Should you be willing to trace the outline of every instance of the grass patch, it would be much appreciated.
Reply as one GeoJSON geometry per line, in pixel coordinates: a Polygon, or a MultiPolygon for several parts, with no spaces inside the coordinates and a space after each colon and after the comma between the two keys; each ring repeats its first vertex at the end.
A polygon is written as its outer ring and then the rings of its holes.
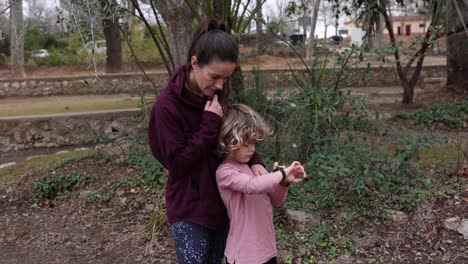
{"type": "Polygon", "coordinates": [[[422,151],[420,157],[419,164],[423,167],[440,164],[445,164],[443,165],[451,167],[456,165],[458,160],[460,157],[459,155],[460,151],[460,147],[455,145],[434,145],[429,148],[422,151]]]}
{"type": "Polygon", "coordinates": [[[77,160],[95,155],[96,151],[94,150],[80,150],[69,152],[49,155],[47,156],[39,156],[0,170],[0,184],[9,184],[18,182],[21,180],[22,176],[29,172],[36,170],[44,169],[52,167],[56,167],[68,162],[77,160]]]}

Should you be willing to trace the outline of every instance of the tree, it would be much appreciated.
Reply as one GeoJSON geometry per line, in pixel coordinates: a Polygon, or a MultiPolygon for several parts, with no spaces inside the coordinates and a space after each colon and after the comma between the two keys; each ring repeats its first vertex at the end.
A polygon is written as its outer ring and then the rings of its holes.
{"type": "Polygon", "coordinates": [[[308,47],[306,55],[307,60],[311,60],[314,52],[315,40],[315,30],[318,18],[318,14],[321,1],[319,0],[314,0],[312,9],[313,11],[311,21],[311,26],[310,35],[308,39],[308,47]]]}
{"type": "Polygon", "coordinates": [[[324,38],[327,39],[327,31],[329,26],[333,24],[334,24],[334,20],[332,19],[336,14],[335,9],[333,4],[327,1],[322,1],[321,3],[319,16],[318,17],[318,21],[322,22],[324,26],[324,38]]]}
{"type": "Polygon", "coordinates": [[[22,77],[26,76],[24,69],[24,36],[23,13],[23,5],[22,0],[10,0],[10,42],[10,63],[11,71],[16,75],[22,77]]]}
{"type": "Polygon", "coordinates": [[[287,13],[289,17],[294,16],[298,16],[303,18],[303,25],[304,39],[306,36],[307,22],[306,24],[307,19],[310,15],[312,11],[312,15],[310,18],[310,24],[311,32],[309,36],[306,40],[308,44],[308,48],[306,50],[306,57],[309,61],[312,56],[314,48],[315,34],[315,30],[318,18],[318,14],[320,6],[320,0],[298,0],[289,2],[287,9],[287,13]]]}
{"type": "Polygon", "coordinates": [[[257,12],[255,20],[256,24],[257,40],[257,47],[259,55],[264,53],[264,39],[263,26],[262,7],[261,9],[262,4],[262,0],[256,0],[256,4],[260,7],[257,12]]]}
{"type": "Polygon", "coordinates": [[[40,0],[27,0],[28,8],[28,12],[27,21],[31,23],[41,27],[43,29],[48,32],[52,32],[57,31],[58,27],[57,28],[56,17],[57,15],[53,7],[48,6],[46,1],[40,0]]]}
{"type": "MultiPolygon", "coordinates": [[[[71,31],[76,30],[79,34],[84,46],[88,41],[95,42],[101,30],[97,21],[101,21],[103,35],[106,41],[106,72],[119,72],[122,67],[122,47],[120,35],[120,26],[119,21],[122,8],[117,0],[96,0],[92,1],[84,0],[58,0],[62,9],[57,17],[57,23],[62,24],[64,31],[71,31]]],[[[96,66],[94,54],[92,53],[93,65],[96,66]]]]}
{"type": "Polygon", "coordinates": [[[448,17],[452,19],[448,19],[448,32],[457,32],[459,28],[464,27],[465,31],[456,33],[446,38],[447,44],[447,88],[458,93],[468,94],[468,68],[467,64],[468,60],[468,33],[466,25],[468,22],[468,5],[465,1],[459,0],[450,0],[448,3],[448,17]]]}
{"type": "MultiPolygon", "coordinates": [[[[395,37],[389,12],[389,0],[381,0],[377,1],[371,0],[352,0],[351,9],[358,12],[358,20],[364,21],[367,26],[366,28],[367,34],[372,35],[371,32],[375,27],[376,19],[381,13],[384,19],[386,28],[389,34],[392,49],[395,60],[396,70],[403,88],[403,96],[402,103],[406,105],[413,103],[414,95],[414,89],[419,78],[426,52],[432,42],[444,34],[443,19],[444,10],[446,10],[446,0],[426,0],[426,7],[432,18],[431,23],[424,35],[419,40],[420,47],[408,60],[404,66],[403,64],[399,48],[395,37]],[[413,70],[411,67],[416,60],[416,65],[413,70]]],[[[409,0],[395,0],[400,5],[408,4],[409,0]]]]}
{"type": "MultiPolygon", "coordinates": [[[[168,55],[168,66],[169,64],[172,72],[177,67],[186,63],[190,42],[192,38],[193,27],[192,23],[194,19],[193,13],[187,4],[182,0],[177,1],[165,0],[151,0],[152,5],[156,8],[157,12],[163,19],[169,33],[169,41],[171,44],[166,53],[168,55]]],[[[196,0],[192,0],[194,5],[198,5],[200,1],[196,0]]],[[[163,39],[158,40],[164,45],[163,39]]]]}
{"type": "Polygon", "coordinates": [[[119,72],[122,67],[122,48],[120,36],[119,13],[118,6],[116,0],[100,0],[101,7],[102,21],[104,34],[106,41],[106,68],[107,72],[119,72]]]}

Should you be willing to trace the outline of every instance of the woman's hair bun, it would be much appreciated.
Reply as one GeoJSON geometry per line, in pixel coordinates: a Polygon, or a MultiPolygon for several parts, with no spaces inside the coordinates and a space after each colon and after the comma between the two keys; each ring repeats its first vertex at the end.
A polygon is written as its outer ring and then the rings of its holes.
{"type": "Polygon", "coordinates": [[[208,31],[215,30],[220,30],[226,32],[226,27],[224,23],[220,20],[216,19],[211,19],[208,24],[208,31]]]}

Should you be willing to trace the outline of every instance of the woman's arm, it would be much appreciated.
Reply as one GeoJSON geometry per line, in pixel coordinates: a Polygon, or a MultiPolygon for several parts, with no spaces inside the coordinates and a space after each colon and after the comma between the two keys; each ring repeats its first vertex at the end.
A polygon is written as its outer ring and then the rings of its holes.
{"type": "Polygon", "coordinates": [[[150,148],[155,157],[170,171],[171,176],[176,179],[184,177],[193,167],[198,165],[200,160],[213,150],[215,146],[221,121],[221,117],[212,112],[204,111],[202,115],[202,119],[199,130],[194,133],[190,139],[186,140],[184,134],[180,118],[172,111],[166,107],[155,105],[152,111],[149,124],[148,136],[150,148]]]}

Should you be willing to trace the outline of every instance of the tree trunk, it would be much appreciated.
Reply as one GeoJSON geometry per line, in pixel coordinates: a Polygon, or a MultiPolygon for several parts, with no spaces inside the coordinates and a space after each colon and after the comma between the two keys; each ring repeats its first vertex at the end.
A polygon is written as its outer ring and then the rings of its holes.
{"type": "MultiPolygon", "coordinates": [[[[258,54],[260,55],[264,53],[264,36],[263,27],[262,20],[263,22],[262,15],[262,8],[259,8],[257,13],[256,16],[255,23],[256,21],[257,39],[257,44],[258,54]]],[[[262,0],[256,0],[257,6],[262,4],[262,0]]]]}
{"type": "Polygon", "coordinates": [[[382,14],[379,14],[379,22],[377,27],[376,36],[376,48],[382,49],[384,46],[384,29],[385,27],[384,22],[384,18],[382,14]]]}
{"type": "Polygon", "coordinates": [[[428,46],[431,34],[430,30],[426,31],[420,50],[413,57],[418,59],[417,64],[409,80],[410,69],[411,65],[414,60],[410,59],[405,68],[403,69],[400,58],[399,50],[398,50],[394,33],[391,20],[390,20],[385,4],[381,4],[380,12],[383,16],[385,22],[386,28],[390,36],[390,40],[394,50],[394,55],[396,63],[396,69],[401,83],[403,87],[403,98],[402,103],[406,105],[408,104],[412,104],[414,99],[414,88],[416,84],[419,79],[424,59],[424,56],[428,46]]]}
{"type": "Polygon", "coordinates": [[[10,65],[12,73],[17,76],[22,77],[26,76],[24,68],[24,36],[23,13],[23,7],[22,0],[10,0],[10,7],[11,5],[10,14],[10,65]]]}
{"type": "Polygon", "coordinates": [[[315,0],[314,3],[313,8],[313,12],[311,20],[311,30],[310,35],[308,40],[308,44],[306,58],[307,60],[311,60],[314,52],[315,40],[315,30],[317,22],[318,17],[318,13],[320,5],[320,0],[315,0]]]}
{"type": "Polygon", "coordinates": [[[131,0],[127,0],[127,8],[130,12],[129,11],[126,15],[126,19],[128,30],[133,30],[133,17],[132,13],[135,13],[135,8],[132,1],[131,0]]]}
{"type": "Polygon", "coordinates": [[[122,48],[120,36],[120,31],[118,22],[116,18],[104,18],[102,21],[103,24],[104,34],[106,41],[106,72],[117,72],[121,71],[122,67],[122,48]]]}
{"type": "Polygon", "coordinates": [[[194,19],[193,15],[189,8],[184,1],[156,0],[152,0],[158,11],[160,13],[168,28],[169,35],[171,46],[170,44],[170,49],[173,59],[176,68],[186,63],[187,61],[188,51],[192,36],[191,24],[194,19]]]}
{"type": "Polygon", "coordinates": [[[103,15],[102,20],[104,35],[106,42],[106,71],[112,73],[121,71],[122,67],[122,47],[121,43],[120,34],[119,18],[117,14],[116,5],[117,4],[116,0],[101,0],[100,4],[102,8],[101,14],[103,15]]]}
{"type": "MultiPolygon", "coordinates": [[[[450,35],[446,38],[447,46],[447,88],[458,93],[468,94],[468,64],[467,66],[468,58],[468,39],[467,34],[464,30],[461,32],[450,35]]],[[[457,0],[452,1],[448,1],[448,24],[447,32],[450,32],[461,26],[463,23],[455,8],[454,3],[456,1],[461,11],[464,23],[468,25],[468,5],[465,4],[463,0],[457,0]]]]}

